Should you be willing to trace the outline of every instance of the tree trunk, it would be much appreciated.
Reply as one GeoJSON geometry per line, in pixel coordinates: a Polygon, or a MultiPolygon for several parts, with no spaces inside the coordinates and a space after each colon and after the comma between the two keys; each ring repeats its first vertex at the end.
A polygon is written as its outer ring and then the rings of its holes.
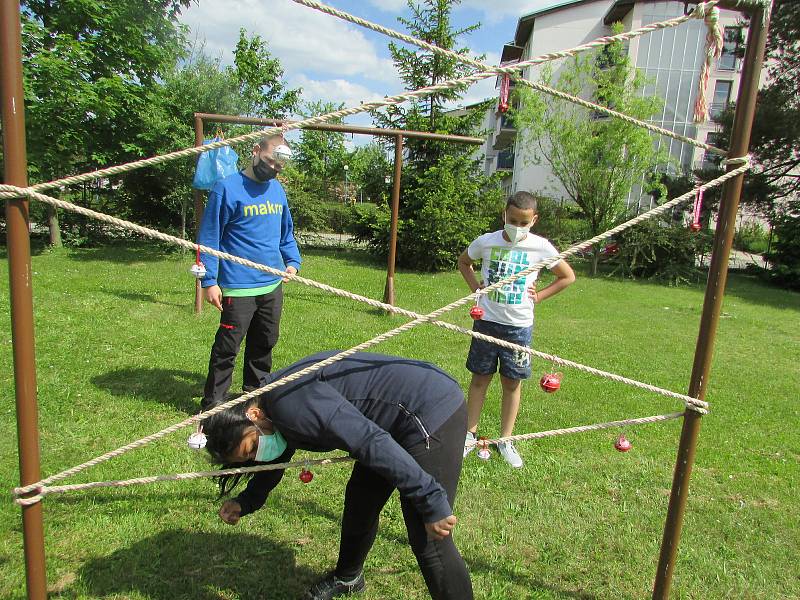
{"type": "Polygon", "coordinates": [[[591,269],[590,275],[593,277],[597,275],[598,270],[599,256],[600,249],[595,247],[593,251],[591,269]]]}
{"type": "Polygon", "coordinates": [[[47,214],[49,233],[49,242],[51,247],[58,248],[63,247],[57,211],[55,207],[48,205],[48,216],[47,214]]]}

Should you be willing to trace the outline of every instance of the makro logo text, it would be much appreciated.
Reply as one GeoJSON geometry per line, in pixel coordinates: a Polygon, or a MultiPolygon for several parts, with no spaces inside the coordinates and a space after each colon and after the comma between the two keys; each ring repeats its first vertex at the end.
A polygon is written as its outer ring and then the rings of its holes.
{"type": "Polygon", "coordinates": [[[274,214],[282,214],[282,204],[274,204],[270,202],[265,202],[265,203],[246,205],[243,209],[244,217],[252,216],[274,214]]]}

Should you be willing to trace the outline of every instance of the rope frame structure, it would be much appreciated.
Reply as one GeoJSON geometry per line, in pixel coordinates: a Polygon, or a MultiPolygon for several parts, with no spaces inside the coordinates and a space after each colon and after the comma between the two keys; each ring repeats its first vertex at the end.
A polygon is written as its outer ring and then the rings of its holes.
{"type": "MultiPolygon", "coordinates": [[[[584,426],[568,428],[518,436],[511,436],[506,439],[533,439],[627,425],[657,422],[684,417],[683,425],[669,507],[661,550],[653,597],[665,600],[668,595],[683,517],[689,478],[693,461],[694,443],[692,436],[696,436],[699,425],[699,419],[706,411],[707,403],[699,399],[704,397],[703,373],[697,378],[693,370],[690,388],[699,398],[686,397],[696,401],[687,403],[685,412],[584,426]]],[[[411,99],[424,97],[442,90],[464,86],[497,74],[506,73],[513,77],[513,72],[521,67],[518,63],[511,67],[500,68],[471,75],[400,95],[389,97],[382,100],[300,121],[295,123],[256,132],[211,145],[190,148],[165,155],[133,162],[126,165],[119,165],[91,173],[27,187],[9,186],[0,186],[0,198],[17,199],[21,198],[45,200],[37,197],[40,190],[59,188],[63,186],[117,174],[179,158],[198,155],[202,152],[228,145],[256,139],[266,134],[286,131],[344,116],[395,104],[411,99]]],[[[23,495],[29,498],[16,497],[17,504],[24,504],[22,513],[25,530],[26,547],[25,555],[29,597],[39,598],[45,596],[44,555],[44,541],[41,534],[43,528],[41,514],[27,511],[41,501],[44,495],[74,490],[75,486],[90,485],[94,487],[121,487],[126,484],[133,485],[138,480],[129,480],[118,482],[93,482],[89,484],[75,484],[71,486],[54,486],[33,489],[29,486],[15,490],[27,489],[23,495]],[[31,544],[30,553],[27,545],[31,544]],[[32,502],[26,503],[26,498],[32,502]],[[28,537],[29,525],[31,530],[28,537]]],[[[685,196],[690,197],[694,192],[713,187],[735,177],[731,186],[726,187],[725,198],[729,204],[723,202],[721,211],[725,213],[726,226],[730,229],[735,218],[735,209],[738,203],[742,174],[751,168],[749,156],[745,156],[749,137],[749,124],[745,135],[734,136],[731,147],[736,154],[731,157],[727,152],[705,144],[693,144],[710,152],[726,156],[725,164],[731,169],[725,175],[694,190],[685,196]],[[732,167],[736,164],[742,165],[737,168],[732,167]]],[[[751,55],[748,39],[748,52],[745,58],[746,71],[748,66],[757,73],[760,65],[758,57],[762,55],[766,27],[769,21],[771,0],[719,0],[728,6],[733,2],[743,10],[752,9],[761,15],[762,31],[757,31],[752,37],[754,51],[751,55]]],[[[481,291],[475,293],[427,315],[419,315],[412,321],[328,359],[333,361],[376,343],[426,322],[438,325],[437,317],[448,310],[461,305],[479,296],[481,291]]],[[[711,322],[710,340],[713,347],[716,326],[714,321],[719,312],[719,307],[715,299],[707,312],[705,304],[701,321],[701,330],[695,357],[697,362],[700,352],[700,339],[707,322],[711,322]],[[707,313],[710,321],[706,321],[707,313]]],[[[34,391],[32,412],[27,404],[30,398],[30,393],[26,392],[21,396],[24,403],[20,405],[20,398],[18,394],[18,411],[20,406],[25,408],[23,418],[18,412],[18,423],[31,425],[31,411],[34,417],[33,424],[35,434],[35,393],[34,391]]],[[[178,474],[141,478],[142,483],[193,478],[205,476],[214,476],[214,471],[194,474],[178,474]]],[[[721,236],[718,230],[715,240],[714,255],[716,259],[725,258],[731,235],[727,231],[721,236]]],[[[314,464],[329,464],[346,461],[350,457],[335,457],[297,463],[289,463],[281,466],[286,467],[314,464]]],[[[724,265],[715,267],[713,259],[711,269],[717,282],[724,281],[727,270],[724,265]]],[[[748,88],[748,94],[739,93],[749,102],[754,102],[755,88],[750,80],[746,85],[743,80],[743,89],[748,88]]],[[[17,235],[20,231],[19,219],[14,214],[14,219],[8,222],[14,226],[9,231],[16,231],[15,240],[22,242],[25,238],[17,235]]],[[[172,427],[172,431],[203,419],[196,416],[172,427]]],[[[745,107],[742,113],[744,123],[751,124],[752,108],[745,107]]],[[[20,147],[15,140],[12,144],[12,151],[24,157],[24,144],[20,147]]],[[[29,464],[39,465],[38,450],[27,459],[29,464]]],[[[704,356],[699,358],[702,369],[709,369],[710,359],[704,356]]],[[[712,289],[711,273],[706,290],[706,299],[707,303],[712,289]]],[[[247,400],[246,395],[226,403],[230,405],[247,400]]],[[[20,458],[21,464],[26,460],[22,445],[20,445],[20,458]]],[[[21,82],[21,75],[13,73],[9,77],[21,82]]],[[[593,239],[582,243],[588,247],[597,241],[593,239]]],[[[147,442],[140,439],[140,443],[128,444],[137,447],[147,442]]],[[[568,366],[575,366],[559,358],[561,364],[568,366]]],[[[181,243],[188,243],[194,250],[197,246],[182,239],[181,243]]],[[[446,329],[458,328],[451,324],[445,324],[446,329]]],[[[678,202],[687,200],[679,197],[670,202],[678,202]]],[[[263,389],[251,393],[250,397],[263,392],[263,389]]],[[[702,3],[708,5],[716,4],[718,0],[702,3]]],[[[27,256],[28,268],[30,268],[30,256],[26,251],[27,256]]],[[[12,114],[10,118],[12,123],[18,118],[12,114]]],[[[22,339],[23,346],[27,344],[24,333],[22,339]]],[[[596,107],[600,112],[604,112],[605,107],[596,107]]],[[[409,317],[417,314],[406,311],[409,317]]],[[[12,273],[18,265],[12,264],[12,273]]],[[[321,368],[322,363],[318,363],[313,366],[321,368]]],[[[518,273],[513,280],[524,275],[518,273]]],[[[401,309],[393,312],[405,314],[401,309]]],[[[215,407],[223,411],[226,406],[215,407]]],[[[4,84],[8,78],[4,72],[4,84]]],[[[12,274],[12,286],[16,282],[12,274]]],[[[19,53],[14,60],[20,61],[19,53]]],[[[615,41],[613,35],[608,41],[615,41]]],[[[550,356],[539,353],[544,358],[550,356]]],[[[46,197],[49,201],[58,200],[46,197]]],[[[491,441],[500,442],[503,438],[491,441]]],[[[15,98],[21,96],[15,92],[15,98]]],[[[644,127],[652,131],[653,127],[644,127]]],[[[686,143],[693,143],[689,139],[686,143]]],[[[753,22],[758,25],[758,20],[753,22]]],[[[24,132],[22,138],[24,143],[24,132]]]]}
{"type": "MultiPolygon", "coordinates": [[[[450,323],[438,321],[437,317],[498,288],[552,263],[553,258],[541,261],[515,274],[453,302],[427,315],[423,315],[341,290],[299,276],[290,274],[203,246],[199,246],[201,251],[248,266],[275,274],[380,308],[414,318],[414,320],[256,390],[249,392],[195,416],[191,417],[155,433],[74,467],[31,484],[13,489],[18,498],[34,492],[38,494],[49,484],[58,481],[172,433],[299,378],[362,350],[369,348],[425,322],[532,355],[557,364],[573,368],[684,401],[687,409],[703,414],[708,412],[708,403],[695,398],[646,384],[522,346],[469,330],[450,323]]],[[[659,215],[688,200],[697,192],[717,186],[749,169],[749,162],[714,180],[590,239],[569,248],[558,255],[557,259],[568,257],[641,222],[659,215]]],[[[186,248],[195,249],[197,244],[94,211],[23,188],[0,185],[0,189],[12,189],[35,200],[114,224],[162,241],[171,242],[186,248]]]]}
{"type": "MultiPolygon", "coordinates": [[[[348,297],[381,307],[392,312],[412,317],[413,321],[370,340],[309,368],[315,370],[353,353],[374,345],[424,322],[428,322],[536,356],[560,365],[573,367],[670,396],[682,399],[689,410],[694,410],[702,414],[707,413],[708,404],[691,397],[664,390],[612,374],[607,373],[531,349],[470,331],[452,324],[437,321],[435,317],[464,304],[509,282],[521,278],[534,271],[538,271],[550,261],[542,261],[525,270],[465,297],[428,315],[421,315],[372,300],[358,297],[342,290],[337,290],[298,276],[288,277],[302,283],[311,284],[348,297]]],[[[0,197],[19,197],[20,195],[115,224],[161,240],[174,242],[230,260],[277,274],[286,275],[286,273],[236,257],[219,253],[213,249],[204,247],[152,230],[53,198],[37,193],[37,189],[48,189],[57,185],[70,184],[104,176],[114,169],[121,169],[134,165],[139,168],[154,160],[162,162],[179,158],[190,149],[196,155],[198,148],[193,148],[107,169],[26,188],[20,188],[13,186],[0,186],[0,197]]],[[[727,173],[721,177],[660,206],[594,238],[576,245],[561,253],[558,258],[570,256],[641,221],[666,211],[689,198],[699,191],[718,185],[750,168],[748,157],[737,157],[727,162],[744,162],[742,166],[727,173]]],[[[166,435],[180,428],[190,425],[239,403],[243,402],[267,391],[277,384],[288,383],[291,379],[285,378],[266,387],[243,395],[202,414],[186,420],[138,441],[108,453],[99,458],[107,460],[166,435]]],[[[652,24],[634,31],[599,39],[577,48],[539,57],[526,62],[544,62],[623,39],[628,39],[658,29],[675,26],[686,21],[693,16],[685,15],[667,22],[652,24]]],[[[24,487],[17,488],[13,491],[18,497],[42,490],[49,483],[60,480],[103,461],[95,459],[83,464],[24,487]]],[[[441,50],[422,41],[388,30],[390,35],[401,36],[411,42],[427,46],[437,51],[441,50]]],[[[699,4],[693,15],[701,8],[699,17],[704,17],[706,6],[711,10],[718,0],[713,1],[699,4]]],[[[264,136],[264,130],[224,141],[230,144],[237,139],[264,136]]],[[[326,6],[309,0],[292,0],[319,9],[326,6]]],[[[287,128],[295,128],[314,119],[293,123],[287,128]]],[[[511,67],[497,68],[496,73],[510,71],[511,67]]],[[[296,373],[293,379],[306,374],[307,369],[296,373]]],[[[440,86],[430,86],[422,89],[429,93],[435,93],[430,89],[440,86]]],[[[334,118],[335,112],[321,117],[334,118]]],[[[287,126],[272,129],[276,131],[285,130],[287,126]]],[[[200,148],[207,150],[212,149],[211,144],[200,148]]],[[[727,156],[727,152],[718,149],[714,150],[727,156]]],[[[471,61],[480,67],[486,66],[476,61],[471,61]]],[[[519,69],[521,64],[516,64],[512,69],[519,69]]],[[[459,55],[453,53],[456,58],[464,59],[459,55]]],[[[219,142],[220,146],[227,145],[219,142]]]]}

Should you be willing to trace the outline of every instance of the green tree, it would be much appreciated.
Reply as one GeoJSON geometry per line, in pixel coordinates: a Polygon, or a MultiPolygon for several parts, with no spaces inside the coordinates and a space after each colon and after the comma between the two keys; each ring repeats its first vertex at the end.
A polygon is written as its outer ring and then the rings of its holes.
{"type": "MultiPolygon", "coordinates": [[[[141,116],[143,128],[134,141],[141,155],[155,155],[194,145],[193,116],[195,112],[240,115],[261,115],[274,118],[284,118],[296,109],[300,90],[288,90],[285,82],[280,79],[282,72],[278,59],[272,58],[257,35],[249,39],[242,29],[234,54],[234,66],[222,67],[220,59],[207,56],[202,46],[193,49],[186,58],[175,63],[159,84],[151,87],[146,109],[141,116]]],[[[192,213],[193,199],[191,187],[196,158],[172,161],[152,168],[133,171],[124,178],[124,194],[132,219],[159,225],[180,227],[181,236],[185,237],[188,218],[192,213]]],[[[223,126],[218,129],[231,137],[246,132],[250,127],[236,126],[223,126]]],[[[251,147],[241,146],[239,154],[247,156],[251,147]]]]}
{"type": "MultiPolygon", "coordinates": [[[[535,163],[546,161],[570,198],[579,206],[588,222],[589,232],[594,236],[618,223],[626,214],[626,199],[632,188],[654,172],[658,165],[667,159],[655,149],[651,135],[642,128],[550,96],[533,93],[525,88],[519,90],[519,108],[512,113],[523,143],[535,163]]],[[[640,95],[646,78],[631,65],[626,49],[621,43],[612,43],[599,52],[581,54],[567,60],[555,82],[552,68],[548,65],[542,70],[541,82],[645,121],[661,110],[663,103],[660,99],[640,95]]],[[[599,250],[595,247],[591,273],[596,274],[599,250]]],[[[615,31],[622,29],[617,25],[615,31]]]]}
{"type": "Polygon", "coordinates": [[[283,79],[284,72],[279,60],[270,54],[266,42],[258,35],[248,36],[245,29],[241,29],[234,55],[234,66],[231,70],[238,82],[240,95],[244,108],[241,114],[266,118],[285,118],[297,109],[300,99],[301,89],[288,89],[286,83],[283,79]]]}
{"type": "MultiPolygon", "coordinates": [[[[469,241],[486,231],[500,210],[500,192],[496,178],[484,177],[480,171],[481,157],[475,155],[475,147],[470,145],[426,140],[408,139],[403,173],[398,235],[398,261],[400,265],[425,270],[453,269],[458,255],[469,241]],[[448,179],[446,186],[431,173],[437,173],[448,179]]],[[[423,100],[389,108],[385,113],[375,113],[374,118],[379,125],[392,128],[471,136],[477,135],[487,106],[481,105],[458,113],[446,110],[463,96],[464,87],[433,94],[423,100]]],[[[412,35],[443,48],[465,54],[469,51],[459,46],[459,38],[478,29],[480,23],[456,30],[452,28],[451,13],[460,0],[425,0],[418,3],[407,0],[412,15],[410,19],[399,19],[412,35]]],[[[407,89],[413,90],[465,75],[473,70],[462,63],[425,50],[410,50],[391,43],[390,49],[394,62],[407,89]]],[[[361,231],[372,232],[375,250],[385,256],[388,251],[387,237],[378,226],[388,220],[388,205],[363,215],[370,221],[361,223],[361,231]]]]}
{"type": "MultiPolygon", "coordinates": [[[[752,207],[769,221],[776,242],[768,256],[772,268],[765,275],[780,285],[791,287],[800,275],[800,161],[800,98],[797,91],[800,87],[800,46],[797,41],[800,37],[800,4],[791,0],[774,0],[767,43],[767,84],[759,90],[751,137],[750,150],[756,168],[746,173],[741,202],[752,207]]],[[[719,144],[729,148],[732,131],[735,105],[731,105],[721,119],[723,127],[719,144]]],[[[721,175],[721,166],[702,174],[705,180],[721,175]]]]}
{"type": "Polygon", "coordinates": [[[390,166],[382,146],[376,142],[356,148],[347,159],[347,163],[350,167],[350,179],[367,201],[380,202],[385,199],[388,188],[385,181],[386,176],[390,174],[390,166]]]}
{"type": "MultiPolygon", "coordinates": [[[[140,117],[145,106],[148,90],[181,53],[185,34],[176,21],[181,9],[187,7],[191,0],[84,0],[77,2],[54,0],[22,0],[21,7],[27,138],[30,177],[33,182],[53,179],[77,171],[84,171],[112,162],[120,162],[138,153],[125,140],[133,140],[140,131],[140,117]]],[[[55,213],[51,213],[51,240],[56,243],[60,237],[55,213]]]]}
{"type": "MultiPolygon", "coordinates": [[[[339,200],[337,191],[340,182],[344,180],[344,167],[347,157],[343,133],[306,129],[302,129],[300,141],[296,145],[296,157],[294,161],[297,169],[302,171],[305,191],[317,196],[319,200],[326,201],[339,200]]],[[[335,111],[343,107],[330,102],[317,101],[304,104],[302,113],[305,118],[335,111]]],[[[327,122],[333,124],[341,124],[341,119],[327,122]]]]}

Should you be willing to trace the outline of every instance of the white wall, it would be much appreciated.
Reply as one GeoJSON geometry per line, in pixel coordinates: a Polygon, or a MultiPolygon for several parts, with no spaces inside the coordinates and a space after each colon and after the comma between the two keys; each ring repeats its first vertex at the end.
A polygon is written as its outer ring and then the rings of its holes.
{"type": "MultiPolygon", "coordinates": [[[[603,18],[612,4],[612,0],[595,0],[597,1],[567,7],[542,16],[536,17],[531,37],[525,47],[524,59],[574,47],[610,33],[610,28],[603,25],[603,18]]],[[[563,198],[568,199],[567,194],[560,182],[554,177],[548,164],[543,160],[541,164],[535,165],[530,164],[531,154],[523,149],[518,131],[515,149],[516,156],[512,191],[530,191],[558,199],[563,198]]],[[[539,81],[542,67],[537,65],[527,69],[525,74],[526,80],[539,81]]],[[[553,81],[557,80],[559,70],[564,66],[564,59],[550,63],[555,68],[553,81]]]]}

